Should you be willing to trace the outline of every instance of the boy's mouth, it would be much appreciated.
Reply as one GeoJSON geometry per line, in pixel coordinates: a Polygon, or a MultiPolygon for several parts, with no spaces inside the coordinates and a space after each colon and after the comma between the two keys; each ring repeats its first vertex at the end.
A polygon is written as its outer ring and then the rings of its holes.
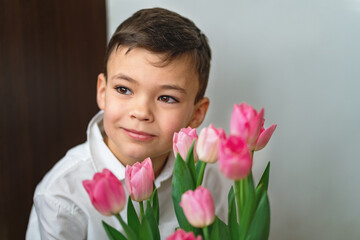
{"type": "Polygon", "coordinates": [[[131,129],[122,128],[125,133],[130,137],[133,139],[140,141],[147,141],[152,139],[156,136],[155,135],[148,133],[140,131],[138,131],[131,129]]]}

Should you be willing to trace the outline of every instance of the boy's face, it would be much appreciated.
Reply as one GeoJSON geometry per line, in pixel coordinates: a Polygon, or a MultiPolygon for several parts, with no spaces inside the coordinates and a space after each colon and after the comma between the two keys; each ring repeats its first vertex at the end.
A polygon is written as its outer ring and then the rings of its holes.
{"type": "Polygon", "coordinates": [[[172,148],[173,133],[184,127],[190,126],[194,128],[199,126],[204,118],[210,101],[206,97],[194,104],[199,85],[197,75],[186,58],[179,58],[174,60],[168,65],[160,67],[155,64],[159,62],[161,56],[140,48],[135,48],[127,53],[128,47],[121,46],[113,51],[108,61],[107,68],[108,75],[106,80],[103,74],[98,76],[97,97],[99,108],[104,110],[104,126],[107,137],[106,142],[109,148],[124,165],[131,165],[148,157],[152,159],[155,171],[160,169],[172,148]]]}

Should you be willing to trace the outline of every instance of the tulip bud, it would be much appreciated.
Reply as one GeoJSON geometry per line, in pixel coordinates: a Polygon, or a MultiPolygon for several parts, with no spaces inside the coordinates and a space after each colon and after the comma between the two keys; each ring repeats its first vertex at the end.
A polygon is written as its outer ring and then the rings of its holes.
{"type": "Polygon", "coordinates": [[[215,211],[214,202],[211,194],[209,190],[200,186],[194,191],[189,190],[184,193],[181,198],[180,206],[181,206],[188,221],[191,225],[195,227],[202,228],[208,226],[214,222],[215,218],[215,211]]]}
{"type": "Polygon", "coordinates": [[[239,104],[241,105],[235,104],[233,110],[231,117],[230,127],[232,135],[236,135],[246,140],[250,150],[254,150],[256,142],[259,136],[262,125],[264,121],[264,109],[261,109],[259,113],[251,106],[245,103],[239,104]]]}
{"type": "Polygon", "coordinates": [[[132,166],[127,165],[125,171],[125,184],[128,192],[132,199],[139,202],[149,199],[151,197],[153,190],[154,174],[152,166],[151,158],[147,158],[141,163],[137,162],[132,166]]]}
{"type": "MultiPolygon", "coordinates": [[[[176,158],[178,152],[181,156],[184,161],[185,160],[187,156],[189,150],[194,140],[197,140],[198,136],[196,132],[196,129],[190,128],[192,127],[188,127],[186,128],[182,128],[178,133],[174,133],[173,140],[173,150],[176,158]]],[[[198,157],[196,153],[196,144],[195,142],[194,151],[194,156],[195,162],[198,158],[198,157]]]]}
{"type": "Polygon", "coordinates": [[[221,139],[220,144],[218,158],[219,156],[219,167],[221,172],[229,179],[238,180],[246,178],[250,172],[252,167],[252,159],[249,148],[247,144],[241,137],[231,135],[226,139],[221,139]]]}
{"type": "Polygon", "coordinates": [[[177,229],[173,234],[166,238],[166,240],[202,240],[202,238],[201,236],[195,237],[193,232],[189,232],[189,233],[186,232],[182,229],[177,229]]]}
{"type": "Polygon", "coordinates": [[[200,133],[199,136],[197,143],[196,151],[200,160],[204,162],[211,163],[213,163],[217,161],[219,139],[221,138],[225,138],[226,137],[225,132],[223,129],[216,129],[211,123],[208,128],[203,128],[200,133]]]}
{"type": "Polygon", "coordinates": [[[88,194],[93,205],[101,214],[106,216],[110,216],[114,214],[118,214],[124,207],[126,203],[126,197],[125,192],[123,186],[121,182],[112,172],[105,168],[101,173],[97,173],[93,176],[93,180],[87,180],[81,181],[84,187],[88,194]]]}

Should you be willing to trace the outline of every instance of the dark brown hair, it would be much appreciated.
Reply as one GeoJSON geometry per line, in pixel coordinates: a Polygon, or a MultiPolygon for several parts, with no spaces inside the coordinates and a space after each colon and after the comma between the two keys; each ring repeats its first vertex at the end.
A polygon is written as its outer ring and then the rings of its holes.
{"type": "Polygon", "coordinates": [[[191,63],[193,64],[199,79],[199,89],[194,102],[198,101],[204,96],[209,76],[211,56],[211,50],[208,44],[207,38],[196,26],[192,21],[174,12],[160,8],[153,8],[151,9],[144,9],[137,12],[120,24],[111,38],[107,47],[105,58],[105,78],[107,75],[107,64],[110,54],[121,45],[129,46],[129,51],[136,47],[143,48],[152,52],[164,54],[162,64],[167,64],[177,57],[186,56],[190,57],[191,63]]]}

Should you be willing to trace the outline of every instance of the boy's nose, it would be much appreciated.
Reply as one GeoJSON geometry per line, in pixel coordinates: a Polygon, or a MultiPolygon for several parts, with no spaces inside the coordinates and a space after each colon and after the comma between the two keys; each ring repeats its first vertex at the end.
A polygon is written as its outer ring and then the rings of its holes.
{"type": "Polygon", "coordinates": [[[149,122],[153,121],[153,117],[154,118],[149,106],[146,104],[139,104],[131,110],[130,115],[130,116],[132,119],[136,119],[140,121],[145,121],[149,122]]]}

